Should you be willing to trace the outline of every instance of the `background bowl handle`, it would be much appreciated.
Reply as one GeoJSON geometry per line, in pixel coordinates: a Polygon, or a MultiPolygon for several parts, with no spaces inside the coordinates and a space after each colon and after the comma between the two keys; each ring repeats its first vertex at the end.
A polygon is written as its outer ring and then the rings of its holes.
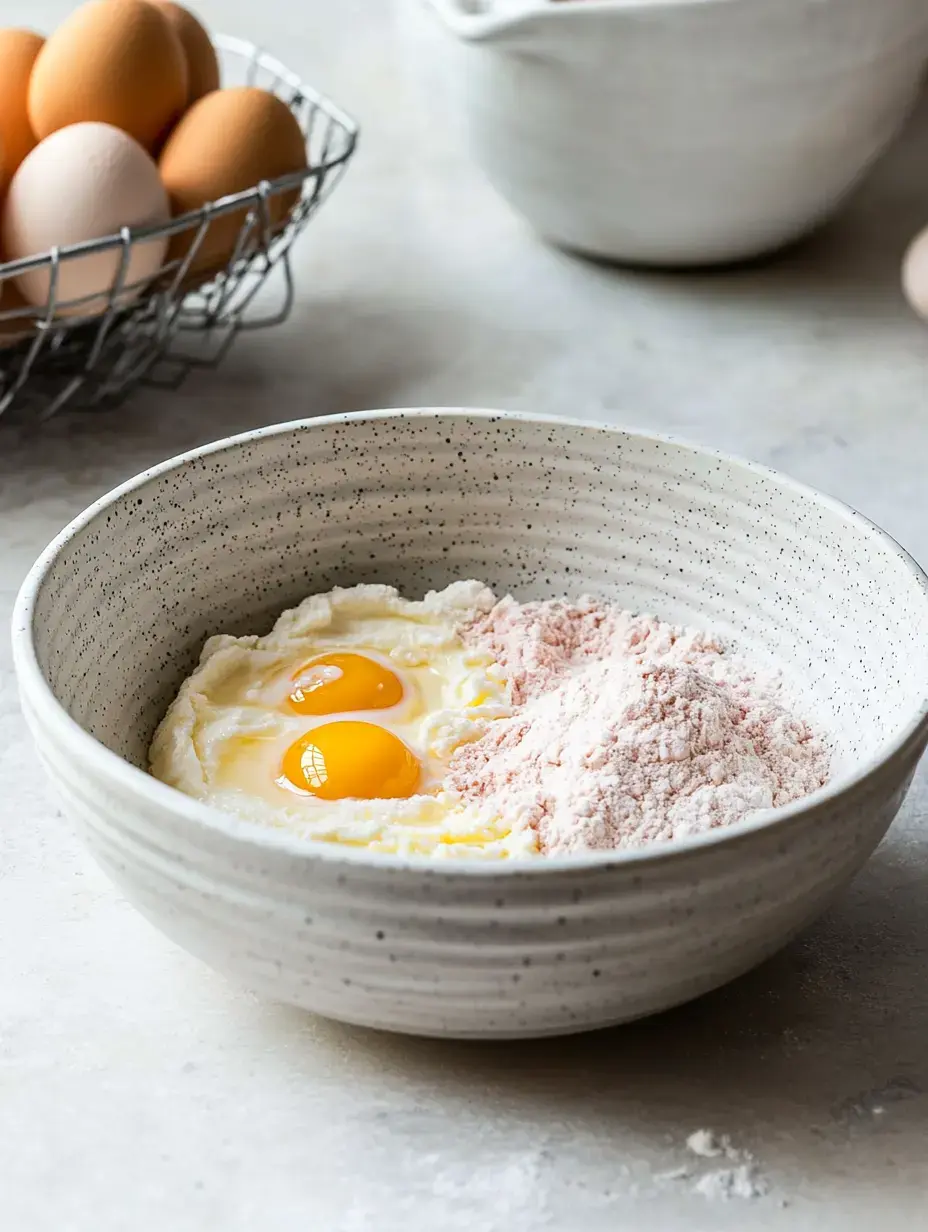
{"type": "Polygon", "coordinates": [[[509,47],[513,50],[519,50],[519,34],[531,24],[532,13],[500,14],[489,12],[476,12],[471,9],[468,0],[421,0],[440,20],[446,29],[460,40],[467,43],[484,43],[509,47]]]}

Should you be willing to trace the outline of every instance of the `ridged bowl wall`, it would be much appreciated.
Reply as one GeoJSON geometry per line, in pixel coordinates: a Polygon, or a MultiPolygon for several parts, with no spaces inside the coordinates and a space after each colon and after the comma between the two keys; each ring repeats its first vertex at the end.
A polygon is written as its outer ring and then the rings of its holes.
{"type": "Polygon", "coordinates": [[[145,473],[92,506],[49,547],[22,588],[14,620],[14,647],[23,705],[41,759],[98,861],[142,912],[186,949],[262,994],[339,1019],[406,1032],[467,1037],[530,1036],[598,1027],[652,1013],[718,986],[771,954],[814,917],[860,868],[895,816],[927,738],[928,597],[924,575],[891,539],[839,503],[761,468],[668,440],[588,425],[471,411],[408,411],[323,419],[266,429],[196,451],[145,473]],[[825,792],[770,819],[639,852],[505,864],[404,859],[307,842],[240,823],[177,793],[144,773],[150,735],[209,633],[266,631],[277,612],[311,592],[364,581],[394,583],[411,595],[472,575],[521,598],[594,593],[673,620],[712,626],[796,681],[812,714],[835,734],[839,776],[825,792]]]}

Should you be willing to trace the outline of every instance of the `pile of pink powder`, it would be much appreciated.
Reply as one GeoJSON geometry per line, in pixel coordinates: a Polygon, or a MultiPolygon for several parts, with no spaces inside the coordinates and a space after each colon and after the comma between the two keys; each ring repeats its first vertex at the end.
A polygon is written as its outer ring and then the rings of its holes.
{"type": "Polygon", "coordinates": [[[789,710],[780,677],[753,670],[741,659],[727,653],[712,637],[586,600],[574,604],[557,600],[522,605],[505,598],[463,632],[465,642],[493,655],[508,679],[514,715],[494,722],[482,738],[457,750],[450,766],[450,785],[466,799],[537,833],[540,849],[547,854],[636,847],[729,825],[751,814],[798,800],[824,786],[829,774],[829,750],[808,724],[789,710]]]}

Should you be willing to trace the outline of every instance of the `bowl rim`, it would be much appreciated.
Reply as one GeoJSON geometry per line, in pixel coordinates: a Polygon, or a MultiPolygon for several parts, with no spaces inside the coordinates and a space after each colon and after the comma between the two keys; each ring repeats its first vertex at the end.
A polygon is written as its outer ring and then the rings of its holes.
{"type": "MultiPolygon", "coordinates": [[[[658,22],[693,9],[717,9],[762,7],[765,0],[660,0],[659,4],[652,0],[584,0],[584,4],[553,4],[538,0],[525,0],[523,7],[468,11],[458,0],[423,0],[453,35],[467,42],[491,41],[494,35],[524,28],[541,20],[548,24],[571,22],[579,23],[607,15],[630,16],[639,19],[646,16],[658,22]]],[[[795,0],[794,7],[801,12],[804,0],[795,0]]],[[[844,0],[828,0],[833,9],[844,0]]]]}
{"type": "Polygon", "coordinates": [[[374,852],[306,838],[241,819],[183,794],[113,752],[72,718],[57,699],[38,662],[33,634],[36,598],[62,549],[108,508],[146,484],[193,461],[268,438],[299,434],[316,428],[403,418],[480,420],[568,428],[680,447],[704,458],[743,469],[825,506],[889,549],[919,585],[928,603],[928,576],[914,558],[892,536],[845,502],[765,465],[673,435],[570,417],[466,407],[416,407],[371,410],[305,418],[261,427],[219,439],[171,457],[144,470],[106,492],[76,516],[51,541],[27,573],[15,600],[12,621],[13,662],[21,694],[42,717],[41,723],[97,776],[127,794],[140,796],[191,828],[255,851],[272,851],[303,861],[320,861],[372,871],[406,871],[447,877],[470,876],[536,877],[674,861],[707,849],[748,841],[757,833],[782,829],[824,804],[847,799],[888,764],[928,741],[928,690],[912,716],[864,764],[810,796],[765,814],[684,838],[636,849],[497,861],[465,856],[445,860],[429,855],[374,852]]]}

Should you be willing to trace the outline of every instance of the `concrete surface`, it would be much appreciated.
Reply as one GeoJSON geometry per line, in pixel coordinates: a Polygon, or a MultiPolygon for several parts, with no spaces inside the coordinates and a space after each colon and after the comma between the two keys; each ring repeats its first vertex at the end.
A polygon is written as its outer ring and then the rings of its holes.
{"type": "MultiPolygon", "coordinates": [[[[835,910],[785,953],[727,990],[656,1021],[587,1038],[542,1044],[472,1047],[379,1037],[255,1002],[167,943],[127,906],[88,862],[47,796],[17,709],[6,642],[0,643],[0,1216],[4,1232],[185,1232],[202,1229],[334,1232],[491,1232],[750,1229],[895,1232],[924,1226],[928,1180],[928,783],[923,776],[886,844],[835,910]],[[724,1200],[694,1192],[700,1176],[732,1165],[687,1152],[686,1135],[707,1126],[753,1154],[767,1196],[724,1200]]],[[[361,116],[365,129],[356,166],[299,246],[299,305],[285,328],[244,339],[219,374],[198,376],[178,395],[145,394],[117,413],[54,420],[40,433],[0,429],[0,603],[5,618],[25,570],[52,534],[94,497],[148,463],[236,429],[298,416],[381,405],[483,404],[571,414],[674,431],[771,462],[856,504],[928,562],[928,504],[923,483],[928,432],[928,332],[907,315],[896,285],[904,243],[928,215],[928,112],[837,222],[809,244],[764,267],[696,277],[635,275],[582,263],[540,246],[490,193],[404,89],[392,24],[375,0],[202,4],[200,8],[214,25],[263,41],[361,116]]],[[[50,25],[68,3],[7,4],[4,22],[50,25]]]]}

